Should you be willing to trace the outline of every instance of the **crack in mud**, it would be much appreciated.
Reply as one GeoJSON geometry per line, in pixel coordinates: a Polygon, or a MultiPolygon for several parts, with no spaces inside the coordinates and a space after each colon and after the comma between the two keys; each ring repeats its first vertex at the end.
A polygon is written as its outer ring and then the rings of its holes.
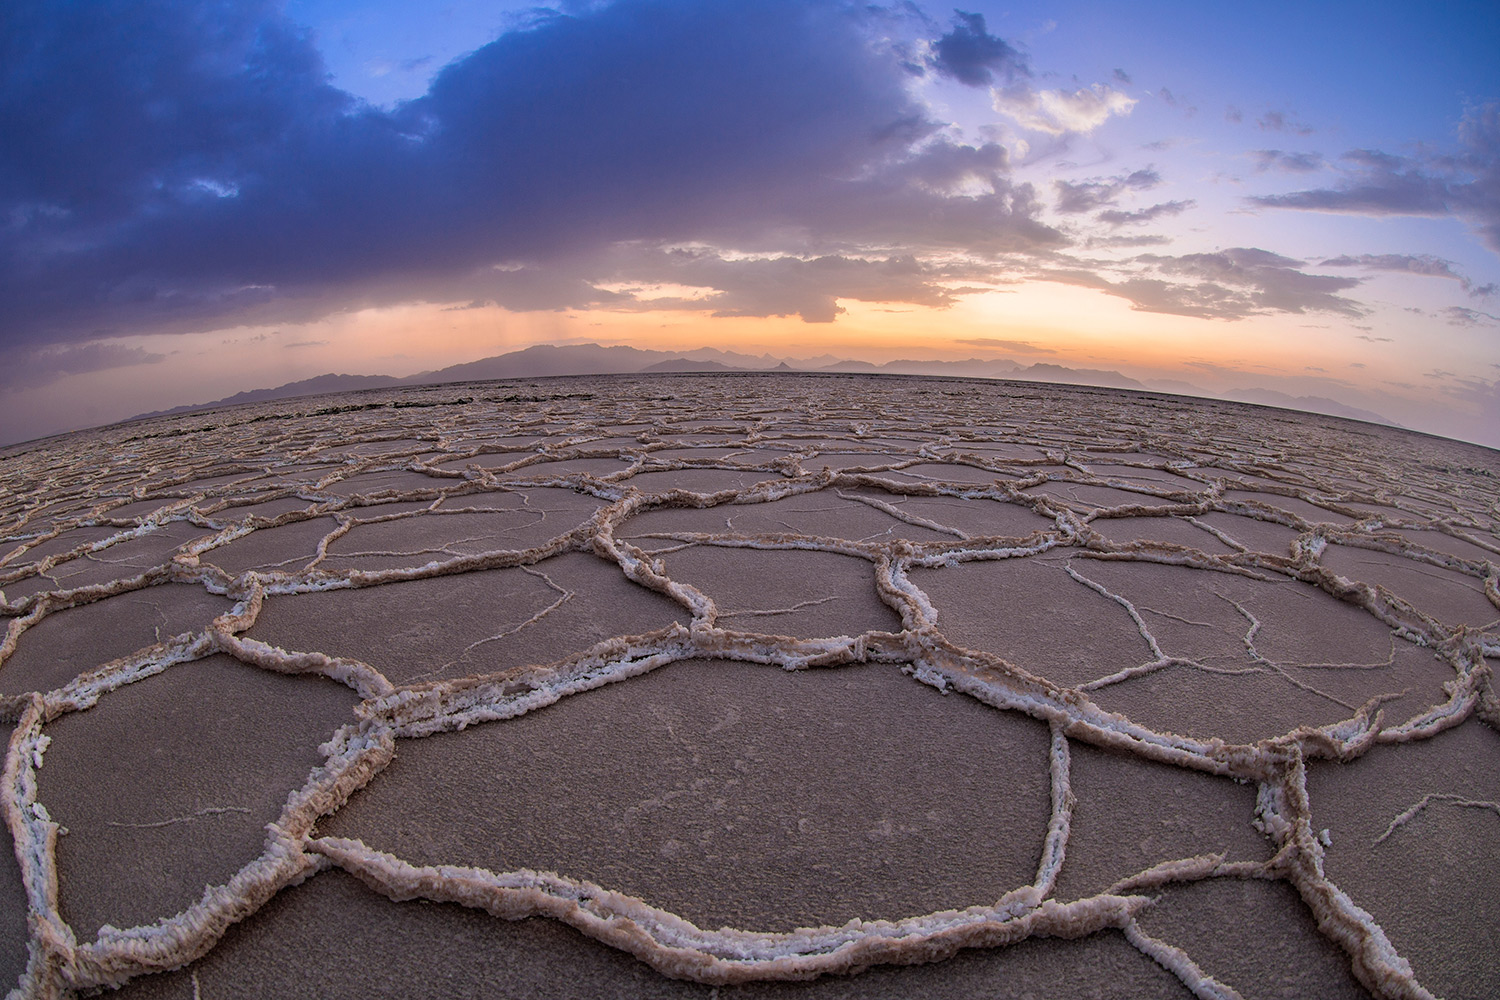
{"type": "MultiPolygon", "coordinates": [[[[941,961],[960,950],[1115,930],[1199,997],[1242,996],[1191,951],[1145,932],[1138,921],[1163,886],[1213,879],[1266,879],[1290,885],[1363,988],[1376,997],[1432,997],[1372,915],[1324,873],[1329,830],[1314,832],[1305,776],[1309,760],[1354,762],[1368,751],[1500,720],[1489,660],[1500,655],[1500,493],[1473,469],[1500,471],[1494,452],[1382,428],[1219,403],[1071,388],[837,376],[826,378],[574,378],[588,393],[476,397],[438,410],[384,406],[317,414],[271,402],[222,411],[215,428],[194,430],[202,414],[92,431],[0,451],[0,717],[13,723],[0,794],[28,905],[28,961],[12,997],[59,997],[188,964],[211,951],[229,927],[318,872],[339,867],[392,900],[450,901],[508,919],[548,916],[675,977],[713,984],[816,977],[879,965],[941,961]],[[565,873],[419,862],[317,829],[389,766],[401,742],[515,719],[568,697],[688,660],[739,661],[797,671],[869,663],[1047,725],[1050,812],[1033,881],[1007,888],[991,904],[783,931],[702,927],[647,900],[565,873]],[[319,749],[322,759],[266,828],[264,850],[180,912],[80,941],[59,905],[58,836],[39,778],[57,722],[149,677],[222,654],[269,672],[320,675],[351,688],[362,701],[319,749]],[[1052,892],[1067,859],[1075,805],[1069,747],[1076,743],[1250,785],[1270,860],[1249,862],[1208,854],[1162,861],[1087,898],[1059,902],[1052,892]],[[515,569],[542,583],[551,603],[491,623],[452,655],[415,663],[399,684],[374,663],[327,648],[288,650],[251,635],[268,604],[307,595],[399,589],[469,575],[488,586],[515,569]],[[175,582],[225,597],[233,607],[172,636],[155,604],[150,644],[118,652],[52,690],[26,686],[28,632],[50,617],[175,582]],[[1212,680],[1262,678],[1307,716],[1282,733],[1239,743],[1197,725],[1177,732],[1131,717],[1136,703],[1105,700],[1182,669],[1212,680]],[[1059,612],[1126,624],[1142,641],[1071,686],[1049,679],[1027,653],[1025,623],[1059,612]],[[1080,587],[1064,608],[993,607],[976,619],[960,599],[936,598],[916,582],[964,578],[980,603],[985,573],[1048,559],[1080,587]],[[591,605],[581,626],[559,618],[588,591],[544,564],[583,557],[679,615],[603,636],[591,605]],[[824,635],[819,624],[860,620],[826,579],[794,592],[747,553],[801,567],[808,553],[843,557],[888,618],[824,635]],[[544,627],[580,637],[553,657],[435,680],[473,654],[544,627]],[[1381,643],[1366,656],[1316,645],[1329,608],[1357,608],[1381,643]],[[1381,554],[1360,567],[1406,566],[1435,589],[1341,576],[1323,563],[1331,547],[1381,554]],[[1178,592],[1126,591],[1090,569],[1126,565],[1191,578],[1178,592]],[[420,536],[408,546],[360,543],[372,527],[428,532],[455,516],[496,518],[493,534],[462,521],[462,537],[420,536]],[[1447,678],[1420,703],[1397,672],[1398,648],[1438,658],[1447,678]],[[1148,538],[1113,540],[1100,530],[1123,517],[1202,533],[1202,547],[1148,538]],[[1301,604],[1250,605],[1219,582],[1293,587],[1301,604]],[[1229,522],[1290,528],[1291,544],[1273,552],[1229,522]],[[1000,638],[966,647],[951,634],[972,619],[1000,638]],[[707,581],[676,569],[687,554],[719,560],[707,581]],[[1468,559],[1411,538],[1431,531],[1482,557],[1468,559]],[[333,523],[311,546],[278,528],[333,523]],[[798,636],[749,630],[761,618],[809,632],[798,636]],[[1237,627],[1202,620],[1231,605],[1237,627]],[[1306,657],[1263,647],[1266,632],[1306,657]],[[233,573],[219,565],[233,554],[253,567],[233,573]],[[330,569],[331,559],[388,562],[330,569]],[[1289,671],[1318,669],[1319,687],[1289,671]]],[[[1437,803],[1500,812],[1492,800],[1432,791],[1391,820],[1378,845],[1437,803]]],[[[119,828],[164,829],[245,808],[232,805],[119,828]]],[[[447,389],[360,393],[362,400],[416,402],[447,389]]]]}

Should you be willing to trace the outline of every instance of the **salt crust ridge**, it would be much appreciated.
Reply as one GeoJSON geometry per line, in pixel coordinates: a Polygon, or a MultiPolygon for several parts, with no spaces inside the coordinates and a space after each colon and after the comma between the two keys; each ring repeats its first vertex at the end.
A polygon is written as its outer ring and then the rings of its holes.
{"type": "MultiPolygon", "coordinates": [[[[273,895],[335,866],[394,900],[452,901],[508,919],[549,916],[674,976],[713,984],[855,972],[875,964],[937,962],[963,948],[1000,946],[1034,936],[1078,937],[1113,927],[1201,998],[1239,997],[1179,948],[1143,933],[1135,918],[1160,886],[1209,878],[1282,879],[1293,888],[1375,997],[1431,997],[1373,918],[1327,878],[1304,779],[1308,759],[1353,760],[1375,745],[1426,739],[1473,716],[1500,726],[1500,706],[1485,657],[1500,656],[1496,631],[1441,619],[1383,587],[1336,575],[1320,561],[1330,543],[1387,554],[1475,584],[1500,609],[1500,515],[1494,454],[1327,418],[1273,418],[1251,407],[1058,387],[1049,391],[938,380],[658,378],[568,379],[568,393],[436,401],[430,388],[360,394],[357,405],[291,414],[285,401],[82,433],[7,455],[0,495],[0,585],[31,592],[1,601],[0,669],[36,623],[67,609],[170,582],[194,585],[237,602],[213,622],[101,665],[56,690],[0,694],[0,715],[14,723],[0,797],[29,898],[29,964],[11,999],[60,997],[191,963],[273,895]],[[553,872],[416,865],[353,840],[318,836],[314,827],[391,762],[397,741],[518,717],[569,696],[689,659],[740,660],[798,671],[854,663],[888,664],[920,682],[1049,724],[1052,810],[1035,879],[986,906],[778,933],[702,928],[636,897],[553,872]],[[263,852],[185,911],[143,927],[103,927],[96,941],[79,942],[58,909],[57,826],[38,797],[37,774],[48,750],[47,724],[143,678],[219,652],[269,671],[329,676],[365,700],[320,750],[324,758],[268,828],[263,852]],[[1159,563],[1260,580],[1299,580],[1376,618],[1400,641],[1429,648],[1452,668],[1445,701],[1388,723],[1377,694],[1343,720],[1243,745],[1158,731],[1098,707],[1091,693],[1169,666],[1212,669],[1164,651],[1137,607],[1073,566],[1072,559],[1159,563]],[[607,639],[562,660],[461,678],[397,686],[372,665],[315,651],[287,651],[247,637],[267,596],[361,587],[536,564],[566,552],[589,552],[615,563],[628,580],[672,599],[692,616],[690,625],[607,639]],[[1068,781],[1070,740],[1256,785],[1256,826],[1275,848],[1264,864],[1204,855],[1157,864],[1089,898],[1063,904],[1048,897],[1065,860],[1074,796],[1068,781]],[[939,612],[909,573],[985,560],[1026,559],[1066,548],[1072,580],[1122,607],[1154,657],[1069,689],[986,650],[962,648],[943,635],[939,612]],[[808,639],[723,628],[712,597],[669,576],[662,556],[681,546],[821,551],[865,560],[877,596],[900,616],[902,630],[808,639]],[[359,525],[472,511],[470,497],[558,487],[594,496],[602,506],[576,527],[529,548],[440,555],[417,567],[333,571],[322,566],[331,545],[359,525]],[[656,532],[654,552],[620,536],[635,515],[653,510],[761,504],[820,491],[950,539],[847,539],[788,533],[656,532]],[[302,568],[229,574],[211,562],[216,550],[256,532],[319,517],[337,521],[302,568]],[[979,536],[900,507],[912,498],[1024,506],[1053,525],[1023,537],[979,536]],[[70,587],[59,573],[178,523],[202,532],[161,562],[106,582],[70,587]],[[1196,526],[1233,550],[1223,555],[1158,540],[1109,541],[1093,524],[1120,517],[1176,519],[1196,526]],[[765,476],[745,489],[639,491],[630,481],[643,471],[749,469],[765,476]],[[1298,534],[1286,553],[1260,551],[1199,519],[1215,511],[1286,526],[1298,534]],[[332,494],[332,485],[392,469],[430,477],[432,487],[332,494]],[[1103,508],[1036,490],[1053,482],[1132,493],[1142,500],[1103,508]],[[1231,490],[1305,501],[1351,523],[1315,522],[1269,501],[1226,497],[1231,490]],[[992,473],[989,485],[893,473],[935,463],[992,473]],[[1467,560],[1395,533],[1398,528],[1441,533],[1486,556],[1467,560]],[[31,559],[30,551],[83,526],[114,528],[109,536],[31,559]],[[548,474],[550,462],[616,458],[623,467],[610,475],[548,474]],[[270,518],[234,513],[247,499],[304,503],[270,518]],[[719,459],[653,458],[659,450],[736,447],[719,459]],[[484,455],[520,450],[501,438],[527,438],[525,458],[486,467],[484,455]],[[836,472],[816,460],[834,452],[870,460],[836,472]],[[365,509],[398,500],[426,506],[367,518],[365,509]],[[141,517],[112,516],[114,508],[150,500],[159,505],[141,517]],[[1134,466],[1137,476],[1095,475],[1089,465],[1134,466]],[[330,460],[334,463],[297,481],[297,466],[330,460]],[[610,435],[634,437],[634,445],[590,446],[610,435]],[[1196,482],[1186,491],[1152,472],[1196,482]],[[993,454],[1000,444],[1033,457],[993,454]],[[409,442],[382,455],[381,442],[409,442]]],[[[1393,819],[1387,834],[1435,802],[1497,810],[1499,805],[1433,794],[1393,819]]],[[[1307,688],[1254,648],[1259,621],[1237,604],[1251,624],[1244,643],[1258,666],[1307,688]]]]}

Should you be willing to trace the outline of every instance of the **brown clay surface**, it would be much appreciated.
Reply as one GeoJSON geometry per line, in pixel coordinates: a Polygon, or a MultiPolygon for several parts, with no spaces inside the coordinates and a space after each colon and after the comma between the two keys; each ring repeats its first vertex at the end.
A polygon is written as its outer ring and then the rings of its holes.
{"type": "Polygon", "coordinates": [[[10,813],[0,870],[0,978],[22,998],[71,997],[112,985],[138,996],[603,996],[1483,997],[1497,992],[1500,712],[1487,673],[1500,663],[1500,461],[1493,451],[1382,428],[1217,402],[1059,386],[843,376],[581,378],[378,392],[229,409],[214,428],[180,415],[0,451],[0,721],[13,736],[1,793],[10,813]]]}
{"type": "Polygon", "coordinates": [[[1496,864],[1496,847],[1500,840],[1500,776],[1494,761],[1500,750],[1500,734],[1475,719],[1422,743],[1378,748],[1346,767],[1317,763],[1309,772],[1308,785],[1314,801],[1313,824],[1329,830],[1331,844],[1324,859],[1329,878],[1367,907],[1422,980],[1446,997],[1480,997],[1500,995],[1500,969],[1494,962],[1473,965],[1473,957],[1500,952],[1500,868],[1496,864]]]}
{"type": "Polygon", "coordinates": [[[160,674],[119,689],[93,709],[63,717],[49,727],[54,753],[39,775],[41,800],[68,832],[57,844],[62,914],[82,940],[91,940],[105,922],[125,928],[173,915],[199,899],[205,886],[222,884],[262,852],[265,824],[278,818],[287,797],[321,759],[316,747],[348,720],[355,699],[348,689],[318,677],[296,678],[264,671],[220,655],[172,666],[160,674]]]}

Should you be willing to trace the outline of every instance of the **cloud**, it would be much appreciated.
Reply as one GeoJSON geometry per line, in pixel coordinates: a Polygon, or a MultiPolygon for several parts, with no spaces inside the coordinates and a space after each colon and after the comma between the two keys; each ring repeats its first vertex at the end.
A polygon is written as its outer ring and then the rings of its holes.
{"type": "MultiPolygon", "coordinates": [[[[805,259],[784,256],[761,259],[726,260],[716,256],[706,255],[682,261],[678,272],[684,284],[716,288],[717,293],[690,303],[688,308],[711,308],[715,317],[758,317],[799,315],[805,322],[832,322],[844,309],[836,304],[839,298],[869,301],[899,301],[935,307],[949,306],[955,300],[951,292],[933,283],[929,269],[908,255],[880,260],[853,259],[834,255],[805,259]]],[[[651,307],[661,308],[661,300],[650,300],[651,307]]]]}
{"type": "Polygon", "coordinates": [[[1058,90],[1035,90],[1024,84],[1015,84],[1007,87],[991,89],[992,105],[996,111],[1014,119],[1023,129],[1055,135],[1092,132],[1112,116],[1129,114],[1138,101],[1103,84],[1097,84],[1071,92],[1058,90]]]}
{"type": "Polygon", "coordinates": [[[1156,91],[1155,96],[1169,107],[1176,108],[1181,108],[1188,117],[1195,115],[1198,109],[1195,105],[1187,104],[1164,85],[1156,91]]]}
{"type": "Polygon", "coordinates": [[[1128,236],[1120,235],[1096,236],[1090,237],[1083,241],[1082,246],[1086,249],[1115,248],[1133,248],[1168,245],[1171,241],[1168,237],[1160,235],[1137,234],[1128,236]]]}
{"type": "Polygon", "coordinates": [[[1360,279],[1310,274],[1299,269],[1303,262],[1256,248],[1231,248],[1223,251],[1170,257],[1141,257],[1165,273],[1216,282],[1243,289],[1254,309],[1283,312],[1327,311],[1354,316],[1363,315],[1365,309],[1336,293],[1358,287],[1360,279]]]}
{"type": "Polygon", "coordinates": [[[956,11],[953,30],[938,39],[933,46],[932,66],[939,74],[973,87],[987,86],[993,83],[997,73],[1008,80],[1030,75],[1028,67],[1017,51],[1000,38],[987,34],[984,17],[980,14],[956,11]]]}
{"type": "Polygon", "coordinates": [[[1130,212],[1110,210],[1099,213],[1096,219],[1112,226],[1147,223],[1163,216],[1176,216],[1196,205],[1195,200],[1183,200],[1157,204],[1141,210],[1130,212]]]}
{"type": "Polygon", "coordinates": [[[1338,188],[1308,190],[1281,195],[1259,196],[1250,199],[1253,203],[1267,207],[1304,209],[1376,215],[1408,214],[1419,215],[1444,215],[1449,213],[1450,192],[1447,180],[1424,172],[1416,162],[1368,150],[1352,150],[1339,158],[1349,166],[1342,167],[1346,178],[1338,188]]]}
{"type": "Polygon", "coordinates": [[[1124,70],[1120,68],[1114,68],[1112,75],[1116,82],[1122,83],[1128,85],[1132,85],[1133,81],[1130,75],[1124,70]]]}
{"type": "Polygon", "coordinates": [[[1440,311],[1450,325],[1461,326],[1474,326],[1500,323],[1500,317],[1493,314],[1459,306],[1449,306],[1440,311]]]}
{"type": "Polygon", "coordinates": [[[1385,343],[1392,342],[1392,338],[1386,337],[1381,337],[1365,334],[1358,334],[1356,339],[1372,343],[1385,343]]]}
{"type": "Polygon", "coordinates": [[[1076,183],[1061,181],[1054,182],[1054,187],[1057,192],[1057,211],[1070,214],[1088,212],[1102,207],[1114,205],[1120,196],[1130,191],[1150,190],[1160,184],[1162,178],[1154,169],[1147,167],[1128,174],[1109,178],[1096,178],[1076,183]]]}
{"type": "Polygon", "coordinates": [[[1250,151],[1256,162],[1255,170],[1258,174],[1271,170],[1276,170],[1294,173],[1309,173],[1323,168],[1326,164],[1319,153],[1289,152],[1274,149],[1250,151]]]}
{"type": "Polygon", "coordinates": [[[1154,168],[1148,167],[1126,174],[1103,178],[1092,178],[1081,182],[1054,181],[1054,188],[1057,194],[1056,211],[1065,214],[1079,214],[1105,208],[1094,217],[1115,229],[1122,225],[1147,223],[1161,217],[1174,216],[1194,206],[1195,202],[1190,200],[1165,202],[1134,211],[1126,211],[1113,208],[1122,197],[1134,192],[1149,190],[1158,186],[1162,182],[1159,174],[1154,168]]]}
{"type": "Polygon", "coordinates": [[[1338,293],[1357,287],[1361,279],[1312,274],[1302,271],[1303,262],[1255,248],[1231,248],[1217,252],[1174,256],[1143,254],[1133,258],[1123,278],[1115,280],[1091,269],[1039,268],[1036,277],[1097,289],[1128,300],[1135,310],[1206,318],[1232,320],[1272,313],[1330,312],[1355,317],[1366,314],[1364,306],[1338,293]]]}
{"type": "Polygon", "coordinates": [[[92,342],[83,344],[29,349],[6,353],[0,366],[0,388],[11,390],[39,387],[56,381],[66,376],[160,362],[166,357],[162,354],[150,352],[138,346],[128,346],[107,342],[92,342]]]}
{"type": "Polygon", "coordinates": [[[956,343],[1023,354],[1057,354],[1054,349],[1038,346],[1027,341],[1021,341],[992,338],[955,338],[956,343]]]}
{"type": "Polygon", "coordinates": [[[954,282],[989,278],[989,269],[963,264],[940,266],[925,264],[910,255],[856,257],[834,254],[802,257],[784,254],[731,255],[706,247],[664,249],[635,246],[619,248],[577,265],[571,273],[559,267],[496,272],[493,288],[502,300],[513,300],[510,285],[532,296],[529,308],[550,309],[602,307],[619,311],[689,310],[724,317],[797,316],[809,323],[831,322],[844,310],[838,299],[874,302],[901,302],[943,309],[977,288],[951,287],[954,282]]]}
{"type": "Polygon", "coordinates": [[[327,345],[331,342],[323,338],[323,340],[312,340],[298,341],[287,343],[281,346],[287,349],[314,347],[327,345]]]}
{"type": "Polygon", "coordinates": [[[1466,292],[1475,297],[1489,296],[1497,290],[1492,282],[1478,287],[1465,275],[1457,271],[1452,262],[1430,255],[1376,254],[1365,254],[1357,256],[1343,255],[1322,261],[1320,267],[1358,267],[1366,270],[1413,274],[1451,279],[1457,281],[1466,292]]]}
{"type": "MultiPolygon", "coordinates": [[[[1030,185],[1013,182],[1003,147],[951,142],[910,92],[908,70],[873,8],[824,0],[633,0],[541,13],[439,71],[427,95],[386,110],[361,104],[331,86],[315,48],[271,0],[220,5],[166,0],[100,8],[16,3],[0,12],[0,115],[8,131],[0,156],[0,343],[15,345],[127,332],[201,329],[226,317],[271,324],[403,301],[492,301],[509,308],[558,308],[620,301],[594,284],[613,279],[617,248],[698,244],[803,260],[760,269],[785,272],[802,298],[773,302],[740,271],[726,270],[723,308],[737,315],[780,310],[821,319],[840,295],[877,293],[858,276],[875,270],[829,263],[885,248],[878,256],[1030,253],[1067,244],[1066,236],[1038,221],[1041,207],[1030,185]],[[803,282],[825,280],[820,296],[803,282]]],[[[961,15],[936,56],[946,74],[1020,73],[1019,57],[1001,52],[976,15],[961,15]]],[[[898,300],[946,301],[950,292],[895,282],[898,300]]],[[[918,284],[942,279],[920,269],[904,277],[918,284]]]]}
{"type": "Polygon", "coordinates": [[[1489,247],[1500,254],[1500,101],[1470,108],[1459,123],[1458,134],[1461,150],[1455,155],[1400,156],[1370,149],[1354,149],[1340,156],[1341,179],[1335,186],[1253,198],[1249,201],[1260,206],[1370,215],[1460,216],[1474,224],[1489,247]]]}
{"type": "Polygon", "coordinates": [[[1281,111],[1271,110],[1257,120],[1257,126],[1262,131],[1268,131],[1285,132],[1303,136],[1314,134],[1315,129],[1305,123],[1297,121],[1281,111]]]}

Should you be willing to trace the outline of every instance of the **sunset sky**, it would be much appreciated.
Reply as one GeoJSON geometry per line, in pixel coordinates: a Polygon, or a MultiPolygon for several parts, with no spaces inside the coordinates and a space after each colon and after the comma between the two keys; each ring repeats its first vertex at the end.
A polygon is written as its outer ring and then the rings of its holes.
{"type": "Polygon", "coordinates": [[[846,3],[835,0],[625,0],[538,5],[491,0],[71,3],[7,0],[0,24],[0,444],[331,372],[409,374],[544,343],[624,344],[661,349],[719,348],[797,358],[1001,358],[1118,371],[1162,388],[1215,393],[1254,387],[1337,400],[1414,428],[1500,445],[1500,4],[1452,3],[846,3]]]}

